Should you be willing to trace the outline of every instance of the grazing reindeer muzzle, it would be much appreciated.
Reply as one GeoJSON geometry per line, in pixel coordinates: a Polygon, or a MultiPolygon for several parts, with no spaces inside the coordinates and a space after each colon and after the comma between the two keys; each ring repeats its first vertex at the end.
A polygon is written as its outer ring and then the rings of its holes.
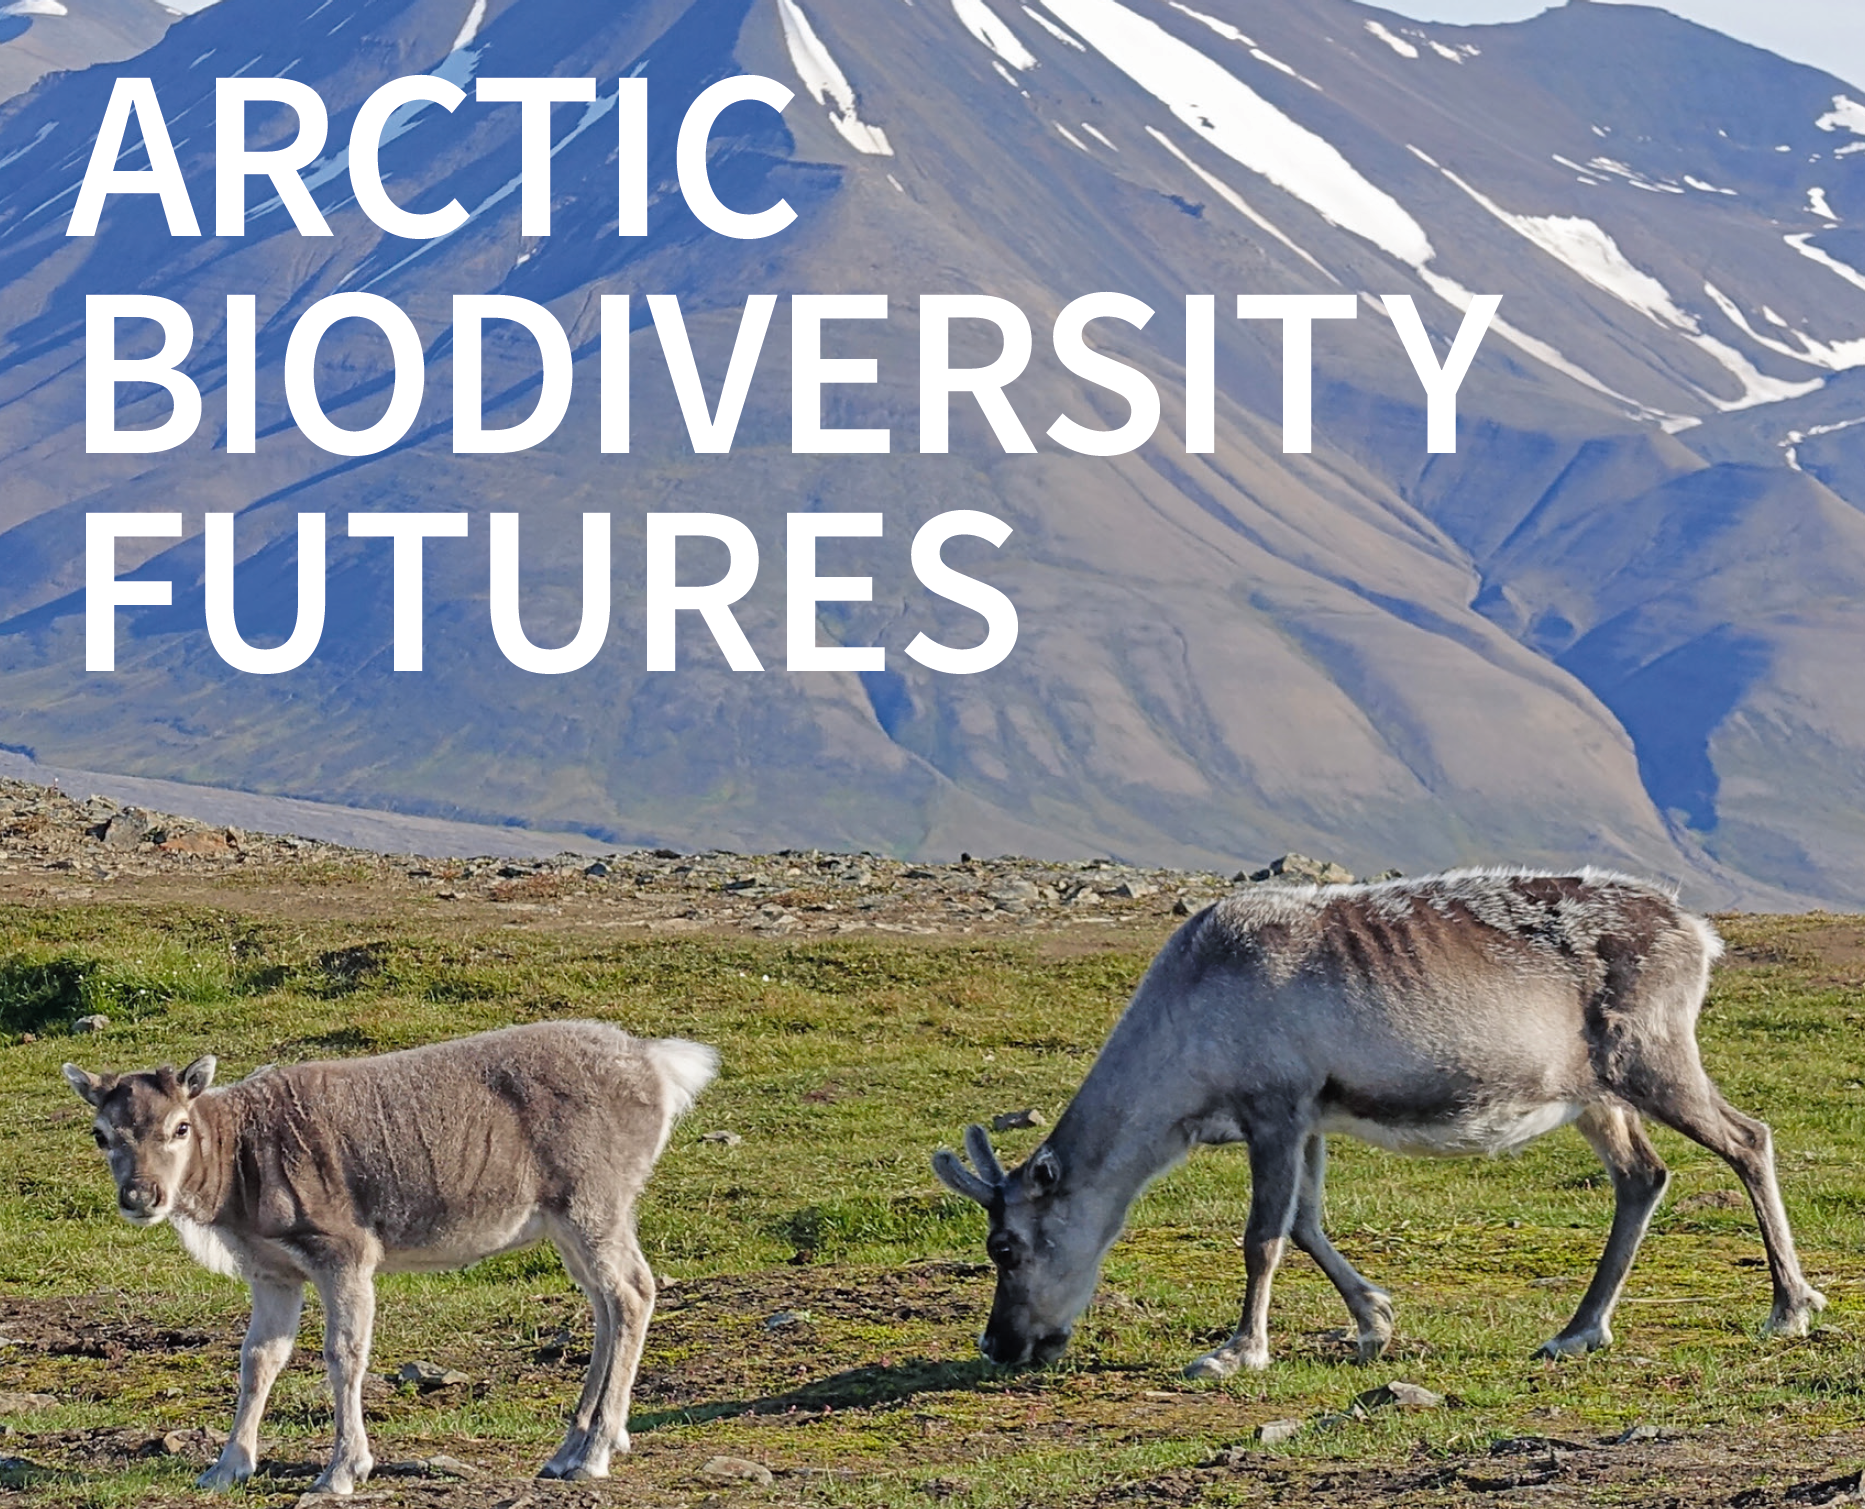
{"type": "Polygon", "coordinates": [[[1093,1287],[1095,1263],[1045,1233],[1062,1175],[1055,1151],[1046,1144],[1016,1171],[1005,1172],[983,1127],[974,1124],[966,1130],[965,1142],[975,1173],[954,1153],[941,1149],[933,1158],[934,1171],[947,1187],[984,1207],[991,1221],[986,1250],[998,1272],[991,1313],[978,1343],[983,1357],[1000,1367],[1045,1366],[1066,1351],[1077,1315],[1093,1287]]]}

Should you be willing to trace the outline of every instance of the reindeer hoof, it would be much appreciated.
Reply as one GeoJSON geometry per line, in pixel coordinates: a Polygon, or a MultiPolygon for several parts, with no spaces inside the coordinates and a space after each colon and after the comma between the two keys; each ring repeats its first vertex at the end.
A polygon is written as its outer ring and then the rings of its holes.
{"type": "Polygon", "coordinates": [[[1764,1336],[1793,1338],[1802,1337],[1810,1332],[1813,1313],[1825,1310],[1827,1302],[1823,1294],[1809,1290],[1798,1305],[1787,1307],[1777,1306],[1764,1328],[1764,1336]]]}
{"type": "Polygon", "coordinates": [[[1258,1356],[1221,1349],[1196,1358],[1184,1368],[1183,1376],[1189,1380],[1204,1381],[1221,1381],[1242,1370],[1260,1371],[1267,1368],[1269,1360],[1266,1352],[1258,1356]]]}
{"type": "Polygon", "coordinates": [[[1359,1318],[1360,1327],[1356,1342],[1356,1362],[1362,1365],[1370,1364],[1382,1356],[1393,1336],[1393,1309],[1390,1297],[1382,1292],[1376,1291],[1368,1295],[1370,1314],[1359,1318]]]}
{"type": "Polygon", "coordinates": [[[309,1490],[311,1494],[347,1496],[353,1493],[357,1487],[366,1482],[374,1466],[373,1457],[366,1457],[358,1463],[332,1464],[315,1481],[309,1490]]]}
{"type": "Polygon", "coordinates": [[[1568,1356],[1584,1355],[1611,1345],[1612,1335],[1607,1326],[1601,1325],[1570,1334],[1562,1334],[1545,1342],[1535,1355],[1540,1359],[1556,1360],[1568,1356]]]}
{"type": "Polygon", "coordinates": [[[252,1469],[248,1466],[243,1470],[239,1465],[217,1462],[200,1475],[196,1480],[195,1487],[207,1491],[223,1491],[233,1489],[251,1476],[252,1469]]]}

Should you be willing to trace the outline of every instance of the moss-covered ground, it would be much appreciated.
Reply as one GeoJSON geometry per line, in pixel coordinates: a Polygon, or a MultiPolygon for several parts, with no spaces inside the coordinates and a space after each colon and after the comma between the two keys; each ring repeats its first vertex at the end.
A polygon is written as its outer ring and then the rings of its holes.
{"type": "MultiPolygon", "coordinates": [[[[171,1233],[127,1226],[59,1062],[120,1069],[217,1053],[223,1080],[267,1062],[381,1051],[517,1021],[582,1015],[716,1043],[725,1072],[675,1134],[641,1210],[642,1242],[664,1283],[635,1398],[634,1451],[604,1486],[531,1484],[529,1475],[553,1447],[588,1353],[587,1312],[548,1248],[451,1274],[384,1278],[373,1362],[380,1375],[418,1358],[462,1371],[470,1383],[427,1393],[383,1381],[367,1399],[377,1460],[410,1463],[442,1452],[479,1470],[471,1479],[379,1475],[364,1496],[434,1506],[772,1501],[851,1505],[1465,1501],[1492,1495],[1607,1503],[1821,1503],[1850,1490],[1865,1447],[1865,922],[1829,917],[1722,919],[1731,946],[1701,1027],[1707,1063],[1731,1099],[1774,1125],[1785,1194],[1809,1275],[1833,1303],[1809,1339],[1763,1341],[1769,1286],[1753,1221],[1727,1168],[1691,1143],[1655,1132],[1675,1181],[1633,1273],[1608,1352],[1555,1364],[1532,1359],[1576,1301],[1604,1239],[1611,1197],[1591,1152],[1568,1130],[1500,1162],[1412,1161],[1336,1139],[1328,1221],[1341,1249],[1396,1296],[1399,1333],[1389,1357],[1369,1370],[1349,1363],[1339,1301],[1308,1259],[1292,1256],[1275,1291],[1272,1369],[1219,1387],[1183,1384],[1178,1370],[1235,1323],[1249,1173],[1241,1150],[1204,1151],[1142,1198],[1066,1361],[1043,1374],[990,1370],[974,1349],[990,1294],[981,1212],[938,1187],[926,1159],[971,1121],[1027,1107],[1058,1114],[1162,936],[1157,930],[1005,940],[753,940],[723,935],[626,942],[532,928],[443,924],[421,908],[255,908],[226,904],[15,906],[0,917],[0,1390],[47,1393],[57,1402],[0,1417],[0,1495],[45,1505],[181,1503],[230,1416],[246,1293],[192,1265],[171,1233]],[[1313,1424],[1391,1377],[1447,1395],[1445,1407],[1313,1424]],[[706,1475],[719,1455],[757,1461],[777,1475],[769,1486],[706,1475]],[[1287,1417],[1312,1422],[1287,1445],[1258,1446],[1256,1426],[1287,1417]],[[70,1023],[94,1011],[111,1018],[102,1033],[73,1036],[70,1023]]],[[[266,1468],[239,1501],[293,1503],[330,1444],[315,1302],[265,1424],[266,1468]]],[[[1029,1151],[1039,1131],[1001,1135],[1006,1159],[1029,1151]]]]}

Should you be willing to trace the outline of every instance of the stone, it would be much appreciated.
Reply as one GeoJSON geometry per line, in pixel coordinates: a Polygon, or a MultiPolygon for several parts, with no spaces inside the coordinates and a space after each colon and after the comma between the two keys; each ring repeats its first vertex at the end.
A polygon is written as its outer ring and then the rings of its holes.
{"type": "Polygon", "coordinates": [[[466,1385],[472,1381],[468,1374],[452,1369],[447,1369],[426,1361],[411,1361],[402,1365],[395,1376],[399,1382],[414,1384],[423,1392],[466,1385]]]}
{"type": "Polygon", "coordinates": [[[785,1310],[777,1312],[767,1317],[763,1323],[766,1330],[776,1330],[811,1323],[813,1317],[807,1312],[797,1312],[785,1310]]]}
{"type": "Polygon", "coordinates": [[[1117,897],[1128,899],[1142,899],[1155,893],[1157,887],[1147,881],[1136,879],[1130,879],[1113,888],[1112,894],[1117,897]]]}
{"type": "Polygon", "coordinates": [[[419,1464],[428,1475],[457,1479],[465,1479],[479,1476],[479,1469],[455,1457],[445,1454],[436,1454],[420,1460],[419,1464]]]}
{"type": "Polygon", "coordinates": [[[595,879],[605,878],[611,874],[610,867],[599,860],[584,867],[582,873],[587,877],[595,879]]]}
{"type": "Polygon", "coordinates": [[[1000,1113],[992,1117],[992,1129],[999,1132],[1016,1129],[1042,1127],[1047,1121],[1039,1110],[1031,1108],[1022,1110],[1000,1113]]]}
{"type": "Polygon", "coordinates": [[[164,853],[194,855],[204,857],[221,857],[233,852],[224,832],[207,829],[191,829],[169,833],[158,846],[164,853]]]}
{"type": "Polygon", "coordinates": [[[1332,861],[1319,861],[1292,851],[1275,860],[1266,868],[1249,874],[1246,878],[1255,883],[1274,881],[1285,883],[1326,885],[1351,883],[1354,877],[1350,871],[1332,861]]]}
{"type": "Polygon", "coordinates": [[[742,1135],[726,1130],[715,1130],[703,1134],[699,1140],[703,1143],[717,1144],[728,1147],[738,1146],[743,1140],[742,1135]]]}
{"type": "Polygon", "coordinates": [[[1627,1429],[1613,1440],[1613,1445],[1623,1445],[1646,1441],[1661,1439],[1665,1433],[1660,1427],[1646,1423],[1639,1423],[1627,1429]]]}
{"type": "Polygon", "coordinates": [[[73,1031],[79,1033],[97,1033],[108,1029],[111,1024],[110,1017],[101,1013],[95,1013],[77,1019],[73,1024],[73,1031]]]}
{"type": "Polygon", "coordinates": [[[1442,1407],[1445,1401],[1443,1396],[1421,1386],[1401,1380],[1394,1380],[1376,1388],[1365,1391],[1358,1396],[1357,1403],[1367,1410],[1394,1407],[1405,1409],[1425,1409],[1442,1407]]]}
{"type": "Polygon", "coordinates": [[[765,1486],[771,1485],[774,1480],[771,1470],[763,1465],[741,1457],[719,1455],[708,1459],[700,1469],[702,1475],[715,1479],[750,1482],[765,1486]]]}
{"type": "Polygon", "coordinates": [[[1298,1419],[1278,1419],[1259,1425],[1255,1432],[1255,1439],[1263,1444],[1270,1445],[1280,1444],[1293,1438],[1302,1432],[1305,1427],[1304,1422],[1298,1419]]]}
{"type": "Polygon", "coordinates": [[[106,847],[117,849],[133,849],[139,845],[150,830],[145,817],[135,809],[127,809],[112,816],[104,825],[100,836],[106,847]]]}
{"type": "Polygon", "coordinates": [[[10,1391],[0,1391],[0,1415],[21,1414],[55,1408],[59,1402],[55,1396],[42,1392],[10,1391]]]}
{"type": "Polygon", "coordinates": [[[1180,917],[1187,917],[1192,915],[1194,908],[1187,898],[1182,896],[1176,899],[1171,909],[1171,914],[1180,917]]]}

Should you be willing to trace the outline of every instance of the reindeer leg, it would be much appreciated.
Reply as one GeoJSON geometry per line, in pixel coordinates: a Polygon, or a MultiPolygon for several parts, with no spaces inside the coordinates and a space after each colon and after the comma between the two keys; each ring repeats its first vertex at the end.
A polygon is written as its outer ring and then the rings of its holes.
{"type": "Polygon", "coordinates": [[[1612,1176],[1615,1196],[1614,1214],[1608,1242],[1588,1288],[1568,1325],[1540,1348],[1538,1355],[1550,1358],[1589,1352],[1611,1345],[1610,1316],[1651,1217],[1668,1186],[1668,1172],[1643,1130],[1637,1113],[1615,1103],[1588,1106],[1576,1125],[1612,1176]]]}
{"type": "MultiPolygon", "coordinates": [[[[597,1250],[598,1240],[575,1219],[567,1219],[551,1235],[569,1273],[591,1303],[595,1331],[591,1359],[571,1424],[556,1453],[538,1470],[541,1478],[569,1478],[582,1475],[593,1444],[592,1427],[613,1366],[619,1317],[609,1281],[601,1271],[597,1250]]],[[[606,1448],[603,1453],[606,1472],[606,1448]]]]}
{"type": "Polygon", "coordinates": [[[252,1314],[242,1347],[239,1396],[231,1433],[216,1462],[196,1480],[199,1488],[213,1490],[229,1488],[249,1478],[256,1468],[259,1424],[272,1386],[295,1346],[303,1302],[303,1284],[275,1284],[252,1280],[252,1314]]]}
{"type": "Polygon", "coordinates": [[[1813,1314],[1826,1308],[1826,1298],[1808,1284],[1802,1272],[1777,1183],[1770,1130],[1765,1123],[1742,1114],[1727,1103],[1701,1067],[1694,1038],[1685,1043],[1687,1062],[1667,1075],[1650,1068],[1638,1078],[1636,1091],[1624,1087],[1619,1092],[1644,1112],[1690,1138],[1727,1161],[1747,1189],[1760,1229],[1772,1277],[1773,1307],[1765,1334],[1799,1336],[1808,1332],[1813,1314]]]}
{"type": "Polygon", "coordinates": [[[1342,1296],[1358,1328],[1357,1359],[1362,1365],[1376,1360],[1389,1344],[1394,1327],[1391,1296],[1362,1276],[1332,1244],[1322,1228],[1327,1153],[1325,1135],[1317,1132],[1309,1136],[1303,1155],[1303,1169],[1297,1207],[1291,1233],[1297,1245],[1314,1259],[1342,1296]]]}
{"type": "Polygon", "coordinates": [[[625,1222],[599,1250],[596,1266],[599,1279],[605,1286],[613,1318],[610,1362],[589,1428],[583,1462],[570,1476],[589,1478],[606,1477],[611,1451],[627,1452],[631,1446],[627,1426],[631,1392],[655,1299],[655,1279],[625,1222]]]}
{"type": "Polygon", "coordinates": [[[370,1353],[375,1307],[373,1272],[358,1262],[348,1261],[313,1276],[326,1314],[325,1359],[335,1405],[336,1440],[331,1463],[312,1485],[311,1492],[347,1495],[368,1478],[374,1465],[364,1426],[361,1391],[370,1353]]]}
{"type": "Polygon", "coordinates": [[[1194,1360],[1184,1371],[1188,1378],[1210,1380],[1226,1378],[1241,1368],[1261,1371],[1269,1362],[1267,1321],[1272,1281],[1295,1216],[1302,1179],[1305,1132],[1291,1120],[1286,1125],[1258,1129],[1249,1141],[1252,1178],[1251,1206],[1244,1237],[1246,1291],[1242,1314],[1236,1332],[1223,1346],[1194,1360]]]}

